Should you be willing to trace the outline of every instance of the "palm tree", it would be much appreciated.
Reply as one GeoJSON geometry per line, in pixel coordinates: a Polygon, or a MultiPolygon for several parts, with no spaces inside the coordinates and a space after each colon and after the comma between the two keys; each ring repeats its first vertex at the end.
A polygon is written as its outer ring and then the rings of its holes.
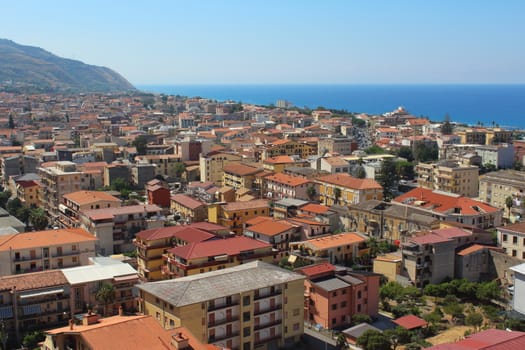
{"type": "Polygon", "coordinates": [[[336,187],[335,186],[334,193],[334,198],[335,198],[334,202],[336,202],[333,204],[339,204],[339,198],[340,198],[342,193],[340,188],[336,187]]]}
{"type": "Polygon", "coordinates": [[[306,194],[311,202],[312,201],[316,198],[317,193],[315,187],[313,185],[309,185],[306,190],[306,194]]]}
{"type": "Polygon", "coordinates": [[[104,315],[106,315],[106,309],[108,304],[112,303],[115,299],[115,289],[113,285],[109,283],[105,283],[101,284],[95,295],[96,300],[104,305],[104,315]]]}
{"type": "Polygon", "coordinates": [[[510,221],[510,211],[513,205],[513,200],[511,196],[507,196],[505,200],[505,206],[507,207],[508,211],[508,217],[510,221]]]}

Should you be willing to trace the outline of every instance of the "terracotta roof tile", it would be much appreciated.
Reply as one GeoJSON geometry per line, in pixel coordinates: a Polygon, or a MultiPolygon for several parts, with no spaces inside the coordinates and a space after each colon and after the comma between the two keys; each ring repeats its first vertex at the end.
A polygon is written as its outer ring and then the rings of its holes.
{"type": "Polygon", "coordinates": [[[30,290],[49,287],[64,285],[68,284],[68,282],[61,270],[50,270],[18,275],[7,276],[0,278],[0,290],[9,290],[14,287],[19,291],[30,290]]]}
{"type": "Polygon", "coordinates": [[[205,203],[199,201],[189,196],[182,194],[176,194],[172,196],[171,197],[171,201],[172,201],[185,207],[193,210],[202,206],[205,206],[205,203]]]}
{"type": "Polygon", "coordinates": [[[100,201],[104,201],[121,202],[121,200],[105,192],[97,191],[78,191],[76,192],[68,193],[63,196],[64,198],[73,202],[79,205],[83,205],[100,201]]]}
{"type": "Polygon", "coordinates": [[[60,245],[99,240],[83,228],[67,228],[65,229],[50,230],[29,232],[0,236],[0,251],[32,248],[37,247],[60,245]]]}
{"type": "Polygon", "coordinates": [[[237,255],[242,251],[266,248],[271,248],[270,244],[247,237],[243,236],[237,236],[231,238],[207,241],[203,242],[193,243],[183,246],[173,248],[168,250],[168,253],[181,257],[187,260],[195,259],[213,256],[226,254],[230,256],[237,255]]]}
{"type": "Polygon", "coordinates": [[[223,206],[223,209],[227,211],[232,211],[249,209],[264,208],[269,208],[269,204],[268,200],[263,199],[259,199],[257,200],[246,201],[238,202],[234,202],[228,203],[223,206]]]}
{"type": "Polygon", "coordinates": [[[339,246],[351,244],[355,244],[365,242],[364,238],[355,233],[340,233],[340,234],[324,236],[323,237],[311,239],[306,241],[307,243],[315,248],[320,250],[334,248],[339,246]]]}
{"type": "Polygon", "coordinates": [[[287,231],[299,227],[297,226],[282,220],[276,221],[265,220],[265,221],[259,223],[251,226],[246,230],[268,236],[273,236],[287,231]]]}
{"type": "Polygon", "coordinates": [[[231,173],[235,175],[240,176],[252,175],[257,173],[263,171],[263,169],[250,166],[244,164],[234,163],[229,163],[223,167],[223,171],[226,172],[231,173]]]}
{"type": "Polygon", "coordinates": [[[265,177],[267,181],[292,186],[292,187],[304,185],[311,182],[310,180],[301,177],[288,175],[286,174],[280,173],[276,173],[276,174],[265,177]]]}
{"type": "Polygon", "coordinates": [[[416,316],[412,315],[407,315],[394,320],[393,321],[393,322],[402,327],[408,330],[427,326],[427,322],[424,320],[416,316]]]}
{"type": "Polygon", "coordinates": [[[382,187],[375,180],[371,179],[361,179],[353,177],[348,174],[329,174],[331,175],[322,176],[316,179],[320,182],[324,182],[335,185],[347,188],[354,189],[381,189],[382,187]]]}

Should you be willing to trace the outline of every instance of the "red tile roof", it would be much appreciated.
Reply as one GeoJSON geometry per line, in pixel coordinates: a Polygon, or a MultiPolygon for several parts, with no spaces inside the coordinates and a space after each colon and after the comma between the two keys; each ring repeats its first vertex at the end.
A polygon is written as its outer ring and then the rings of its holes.
{"type": "Polygon", "coordinates": [[[324,214],[331,210],[330,209],[328,206],[313,203],[309,203],[301,207],[300,208],[301,211],[310,212],[310,213],[319,214],[324,214]]]}
{"type": "Polygon", "coordinates": [[[193,210],[197,208],[205,205],[204,203],[194,199],[192,197],[182,194],[176,194],[172,196],[171,197],[171,201],[172,201],[185,207],[193,210]]]}
{"type": "Polygon", "coordinates": [[[392,201],[413,206],[418,206],[422,208],[438,212],[445,213],[453,210],[457,207],[462,215],[475,215],[483,213],[494,213],[501,210],[486,203],[466,197],[455,195],[435,192],[430,189],[420,187],[412,190],[400,196],[397,197],[392,201]]]}
{"type": "Polygon", "coordinates": [[[0,251],[9,250],[28,249],[28,248],[59,245],[92,241],[98,241],[98,238],[97,238],[87,231],[81,228],[67,228],[65,229],[49,230],[19,233],[0,236],[0,251]]]}
{"type": "Polygon", "coordinates": [[[319,181],[347,188],[354,189],[381,189],[382,187],[375,180],[371,179],[361,179],[353,177],[348,174],[329,174],[331,175],[322,176],[316,179],[319,181]]]}
{"type": "Polygon", "coordinates": [[[525,332],[509,331],[497,329],[489,329],[469,336],[467,338],[454,343],[439,344],[426,349],[430,350],[520,350],[525,349],[525,332]]]}
{"type": "Polygon", "coordinates": [[[277,156],[269,158],[267,158],[264,162],[264,163],[273,164],[282,164],[295,163],[295,161],[292,157],[284,155],[285,156],[277,156]]]}
{"type": "Polygon", "coordinates": [[[452,240],[448,238],[442,237],[433,233],[432,233],[421,236],[409,238],[409,241],[416,243],[420,245],[431,244],[441,243],[448,242],[452,241],[452,240]]]}
{"type": "Polygon", "coordinates": [[[478,244],[474,244],[456,253],[457,255],[461,256],[465,256],[471,254],[475,252],[480,251],[487,249],[498,251],[503,251],[503,249],[498,247],[482,245],[478,244]]]}
{"type": "Polygon", "coordinates": [[[69,284],[61,270],[49,270],[45,271],[16,275],[0,277],[0,290],[10,290],[15,286],[17,291],[31,290],[36,289],[57,286],[69,284]]]}
{"type": "Polygon", "coordinates": [[[251,226],[246,230],[268,236],[273,236],[287,231],[298,227],[300,226],[293,225],[285,221],[274,221],[266,220],[262,222],[251,226]]]}
{"type": "Polygon", "coordinates": [[[332,272],[336,270],[335,266],[329,263],[321,263],[319,264],[311,265],[297,269],[297,272],[301,273],[305,275],[309,278],[312,278],[318,275],[327,273],[332,272]]]}
{"type": "Polygon", "coordinates": [[[243,176],[256,174],[257,173],[263,171],[263,169],[250,166],[244,164],[234,163],[229,163],[223,167],[223,171],[226,172],[239,176],[243,176]]]}
{"type": "Polygon", "coordinates": [[[79,205],[84,205],[101,201],[107,201],[120,203],[121,201],[120,199],[109,194],[105,192],[97,191],[78,191],[70,193],[63,195],[63,198],[68,200],[79,205]]]}
{"type": "Polygon", "coordinates": [[[232,211],[249,209],[264,208],[269,208],[269,204],[268,200],[262,199],[258,199],[260,200],[254,200],[228,203],[223,206],[223,209],[227,211],[232,211]]]}
{"type": "Polygon", "coordinates": [[[407,315],[394,320],[393,321],[393,322],[402,327],[408,330],[414,329],[427,326],[427,322],[424,320],[416,316],[412,315],[407,315]]]}
{"type": "Polygon", "coordinates": [[[510,231],[518,233],[525,233],[525,222],[519,222],[517,223],[511,224],[506,226],[500,227],[497,229],[510,231]]]}
{"type": "Polygon", "coordinates": [[[181,233],[184,235],[184,231],[191,229],[191,230],[187,232],[193,233],[191,237],[186,239],[187,242],[197,242],[206,240],[216,237],[212,232],[229,231],[228,228],[215,224],[202,222],[203,223],[195,223],[188,225],[172,226],[143,230],[136,234],[136,237],[144,241],[175,237],[181,233]]]}
{"type": "Polygon", "coordinates": [[[311,182],[310,180],[301,177],[288,175],[286,174],[280,173],[276,173],[276,174],[265,177],[268,182],[274,182],[280,184],[282,184],[294,187],[304,185],[311,182]]]}
{"type": "Polygon", "coordinates": [[[201,258],[226,254],[230,256],[238,255],[242,251],[266,248],[271,248],[270,244],[247,237],[243,236],[237,236],[231,238],[207,241],[203,242],[193,243],[183,246],[173,248],[168,250],[169,253],[187,260],[197,259],[201,258]]]}

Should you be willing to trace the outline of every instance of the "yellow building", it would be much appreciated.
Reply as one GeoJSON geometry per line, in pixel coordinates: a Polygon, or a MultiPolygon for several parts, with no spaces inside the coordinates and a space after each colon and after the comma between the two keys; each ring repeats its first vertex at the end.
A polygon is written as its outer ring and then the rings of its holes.
{"type": "Polygon", "coordinates": [[[374,199],[378,200],[382,200],[383,196],[383,189],[374,179],[363,179],[355,178],[347,174],[332,174],[317,178],[317,182],[320,184],[320,188],[319,192],[320,202],[328,206],[335,205],[339,205],[344,206],[359,203],[366,200],[370,200],[374,199]]]}
{"type": "Polygon", "coordinates": [[[287,155],[283,155],[281,156],[277,156],[265,159],[263,163],[264,170],[276,173],[282,173],[286,167],[296,166],[297,167],[309,167],[309,163],[303,160],[300,160],[294,157],[287,155]]]}
{"type": "Polygon", "coordinates": [[[261,261],[254,261],[242,265],[202,274],[174,279],[169,281],[145,283],[137,286],[140,291],[140,309],[146,315],[151,315],[166,329],[184,326],[201,341],[231,349],[273,349],[297,343],[303,333],[304,276],[261,261]]]}
{"type": "Polygon", "coordinates": [[[175,278],[213,271],[235,266],[255,260],[265,261],[271,263],[276,259],[279,250],[274,250],[270,244],[244,236],[236,236],[234,237],[218,240],[208,240],[199,242],[191,243],[185,246],[179,246],[167,250],[163,257],[165,264],[162,271],[165,278],[175,278]]]}
{"type": "Polygon", "coordinates": [[[488,173],[480,177],[479,184],[479,199],[495,207],[503,209],[503,215],[513,222],[517,221],[525,215],[525,204],[524,200],[525,194],[525,173],[521,171],[511,170],[501,170],[488,173]],[[513,206],[509,209],[506,205],[506,198],[511,197],[513,206]]]}
{"type": "Polygon", "coordinates": [[[205,221],[208,217],[208,210],[206,204],[191,197],[184,194],[176,194],[170,197],[170,208],[172,213],[176,213],[178,215],[187,222],[196,222],[205,221]]]}
{"type": "Polygon", "coordinates": [[[355,233],[341,233],[339,234],[331,235],[315,238],[300,242],[290,242],[290,248],[293,255],[305,260],[310,260],[314,262],[322,261],[326,261],[332,264],[336,264],[351,263],[354,258],[364,255],[370,250],[366,248],[365,238],[355,233]]]}
{"type": "Polygon", "coordinates": [[[389,281],[394,282],[398,281],[397,280],[396,276],[401,274],[402,258],[400,254],[387,254],[376,257],[373,262],[373,272],[380,274],[386,277],[389,281]]]}
{"type": "Polygon", "coordinates": [[[455,133],[460,137],[461,144],[470,144],[491,145],[501,143],[511,143],[513,139],[513,133],[511,130],[507,130],[500,128],[493,128],[489,129],[483,128],[466,128],[468,129],[461,130],[455,133]]]}
{"type": "Polygon", "coordinates": [[[16,187],[16,195],[18,199],[22,202],[22,204],[28,207],[34,207],[38,206],[39,202],[39,192],[40,186],[38,182],[33,180],[27,181],[15,181],[16,187]]]}
{"type": "Polygon", "coordinates": [[[145,155],[137,157],[140,160],[145,163],[155,165],[155,175],[170,176],[168,177],[176,178],[178,177],[179,165],[182,161],[181,156],[174,154],[159,154],[157,155],[145,155]]]}
{"type": "Polygon", "coordinates": [[[200,180],[204,182],[210,181],[214,183],[218,186],[222,186],[223,176],[223,169],[227,164],[234,163],[238,163],[242,161],[242,157],[238,155],[224,152],[211,152],[205,156],[201,155],[199,156],[200,176],[200,180]]]}
{"type": "Polygon", "coordinates": [[[251,190],[254,186],[255,175],[263,171],[263,169],[239,163],[232,163],[224,166],[223,171],[223,180],[222,182],[223,186],[228,186],[233,188],[237,190],[244,188],[251,190]]]}
{"type": "Polygon", "coordinates": [[[118,198],[104,192],[98,191],[77,191],[63,195],[63,203],[59,204],[59,214],[58,218],[64,227],[79,227],[79,217],[80,212],[87,210],[107,208],[114,208],[121,207],[122,201],[118,198]]]}
{"type": "Polygon", "coordinates": [[[263,161],[269,158],[286,155],[289,156],[297,155],[304,159],[317,154],[317,147],[316,147],[304,142],[300,142],[288,139],[283,139],[270,143],[272,144],[267,146],[263,151],[262,156],[263,161]]]}
{"type": "Polygon", "coordinates": [[[418,184],[420,187],[447,192],[469,197],[477,197],[479,184],[479,168],[476,166],[464,165],[451,161],[440,161],[442,162],[428,164],[424,163],[419,163],[415,170],[418,175],[418,184]]]}
{"type": "Polygon", "coordinates": [[[241,234],[243,230],[245,222],[257,216],[269,216],[269,212],[270,208],[268,200],[260,199],[258,200],[242,201],[223,204],[218,203],[208,206],[208,218],[209,222],[215,223],[229,228],[237,234],[241,234]]]}

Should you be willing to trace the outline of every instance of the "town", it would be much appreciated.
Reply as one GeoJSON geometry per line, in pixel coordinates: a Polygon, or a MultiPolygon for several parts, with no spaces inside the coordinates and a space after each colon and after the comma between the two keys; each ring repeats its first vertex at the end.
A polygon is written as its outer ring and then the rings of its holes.
{"type": "Polygon", "coordinates": [[[525,132],[503,128],[493,121],[490,125],[462,125],[445,116],[439,122],[413,115],[402,107],[377,115],[320,108],[297,108],[284,99],[267,106],[205,98],[136,92],[125,93],[31,94],[0,92],[0,338],[2,348],[101,349],[108,338],[119,339],[120,348],[185,349],[434,349],[486,349],[511,343],[514,349],[525,348],[525,173],[525,132]]]}

